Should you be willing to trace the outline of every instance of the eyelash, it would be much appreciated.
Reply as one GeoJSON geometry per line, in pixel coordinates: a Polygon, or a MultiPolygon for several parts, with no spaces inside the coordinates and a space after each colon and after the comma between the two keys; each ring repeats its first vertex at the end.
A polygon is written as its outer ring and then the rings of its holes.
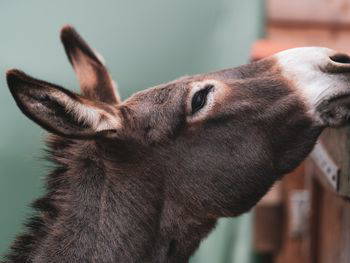
{"type": "Polygon", "coordinates": [[[206,105],[207,101],[207,97],[209,93],[213,88],[215,86],[211,85],[206,85],[204,88],[198,91],[193,95],[191,105],[192,110],[192,114],[194,114],[204,107],[206,105]]]}

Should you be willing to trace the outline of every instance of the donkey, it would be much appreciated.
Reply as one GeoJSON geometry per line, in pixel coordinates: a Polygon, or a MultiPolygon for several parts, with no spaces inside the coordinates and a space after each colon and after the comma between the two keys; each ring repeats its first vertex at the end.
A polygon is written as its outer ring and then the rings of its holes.
{"type": "Polygon", "coordinates": [[[186,77],[139,92],[124,101],[120,100],[113,81],[99,56],[88,45],[71,26],[65,26],[60,33],[65,50],[78,78],[82,94],[79,95],[59,86],[33,78],[16,69],[7,71],[7,84],[20,110],[29,118],[48,131],[49,158],[56,166],[47,179],[47,194],[33,203],[36,214],[28,221],[26,233],[16,239],[4,262],[186,262],[221,217],[234,217],[250,210],[278,179],[298,166],[312,149],[323,128],[345,126],[350,112],[350,56],[325,48],[311,47],[286,50],[268,58],[235,68],[186,77]]]}

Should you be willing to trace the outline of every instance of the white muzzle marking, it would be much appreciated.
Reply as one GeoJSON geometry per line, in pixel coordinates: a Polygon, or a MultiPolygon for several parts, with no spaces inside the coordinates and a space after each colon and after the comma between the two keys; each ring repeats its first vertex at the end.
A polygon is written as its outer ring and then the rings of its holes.
{"type": "MultiPolygon", "coordinates": [[[[316,110],[318,104],[323,101],[332,97],[348,92],[350,93],[350,77],[343,73],[326,72],[328,66],[338,67],[345,66],[333,61],[329,58],[339,52],[327,48],[317,47],[304,47],[291,49],[278,53],[273,56],[275,58],[282,71],[282,75],[294,84],[295,87],[308,107],[309,114],[321,122],[318,112],[316,110]]],[[[349,74],[350,72],[350,64],[349,66],[349,74]]]]}

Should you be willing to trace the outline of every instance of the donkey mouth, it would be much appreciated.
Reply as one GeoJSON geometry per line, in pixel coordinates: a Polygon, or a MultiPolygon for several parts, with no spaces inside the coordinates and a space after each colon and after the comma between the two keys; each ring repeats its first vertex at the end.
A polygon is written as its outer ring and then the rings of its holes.
{"type": "Polygon", "coordinates": [[[333,127],[337,127],[345,125],[350,123],[350,91],[348,92],[336,95],[324,101],[318,105],[317,109],[323,122],[328,126],[333,127]]]}

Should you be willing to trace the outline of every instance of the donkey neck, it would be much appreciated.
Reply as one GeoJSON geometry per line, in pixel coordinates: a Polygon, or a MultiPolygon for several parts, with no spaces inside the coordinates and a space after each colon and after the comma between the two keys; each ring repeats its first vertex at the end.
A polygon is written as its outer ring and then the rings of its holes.
{"type": "Polygon", "coordinates": [[[45,218],[46,211],[40,211],[44,227],[48,231],[36,243],[28,257],[32,258],[34,262],[102,262],[185,262],[198,246],[201,239],[214,227],[216,220],[205,220],[196,218],[174,202],[167,194],[163,179],[162,169],[154,168],[151,163],[148,167],[144,167],[135,160],[121,160],[117,166],[115,160],[111,160],[101,147],[94,142],[71,141],[56,137],[49,143],[53,153],[51,157],[58,166],[57,170],[49,176],[48,185],[48,195],[42,199],[50,200],[51,210],[55,210],[54,216],[45,218]]]}

